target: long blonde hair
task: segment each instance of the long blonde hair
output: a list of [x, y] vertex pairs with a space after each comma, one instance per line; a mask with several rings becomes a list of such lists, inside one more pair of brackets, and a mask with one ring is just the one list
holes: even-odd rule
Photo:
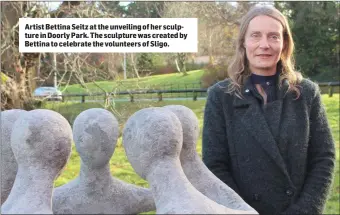
[[264, 15], [268, 16], [277, 20], [282, 24], [283, 28], [284, 47], [282, 51], [280, 59], [278, 63], [278, 68], [280, 68], [279, 87], [281, 87], [282, 81], [283, 79], [287, 79], [289, 84], [289, 88], [288, 90], [297, 92], [297, 99], [300, 95], [300, 91], [297, 85], [301, 82], [302, 78], [301, 73], [297, 72], [294, 67], [293, 50], [294, 52], [294, 44], [290, 28], [287, 20], [285, 16], [278, 10], [272, 6], [254, 6], [243, 18], [240, 27], [239, 34], [237, 39], [236, 52], [234, 58], [232, 62], [228, 68], [228, 73], [231, 83], [228, 89], [227, 93], [236, 93], [237, 97], [242, 97], [241, 88], [243, 84], [245, 79], [251, 74], [248, 68], [247, 63], [246, 51], [243, 45], [246, 32], [249, 24], [251, 20], [255, 17], [260, 15]]

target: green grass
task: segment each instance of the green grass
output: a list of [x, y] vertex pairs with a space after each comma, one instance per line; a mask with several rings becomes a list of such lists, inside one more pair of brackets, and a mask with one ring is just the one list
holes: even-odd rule
[[326, 214], [339, 214], [340, 212], [339, 204], [340, 198], [339, 199], [340, 193], [340, 186], [339, 181], [340, 181], [339, 177], [340, 173], [339, 162], [339, 127], [339, 109], [340, 111], [339, 102], [339, 94], [334, 94], [333, 97], [329, 98], [328, 95], [323, 95], [322, 97], [327, 113], [327, 117], [332, 131], [333, 137], [335, 141], [336, 151], [336, 164], [334, 176], [334, 181], [331, 189], [331, 193], [327, 202], [325, 211], [323, 212]]
[[[326, 214], [339, 214], [339, 190], [340, 192], [339, 183], [339, 94], [335, 94], [330, 99], [327, 94], [322, 96], [323, 101], [326, 109], [328, 118], [336, 145], [337, 157], [334, 182], [332, 186], [331, 193], [324, 212]], [[197, 151], [201, 157], [202, 135], [203, 111], [205, 103], [205, 100], [200, 100], [198, 101], [174, 101], [152, 102], [145, 103], [145, 102], [126, 103], [122, 102], [121, 103], [117, 102], [115, 108], [110, 110], [114, 113], [118, 120], [120, 125], [120, 130], [122, 130], [125, 121], [136, 111], [143, 108], [153, 106], [162, 106], [170, 104], [179, 104], [184, 105], [192, 109], [198, 117], [200, 125], [200, 137], [197, 146]], [[137, 175], [128, 161], [121, 143], [121, 138], [120, 136], [114, 154], [110, 161], [111, 172], [113, 176], [130, 183], [145, 187], [148, 187], [148, 183]], [[66, 117], [72, 125], [74, 119], [80, 112], [89, 108], [98, 107], [104, 107], [97, 103], [86, 103], [82, 104], [78, 103], [68, 103], [64, 104], [60, 103], [49, 103], [48, 108], [58, 111]], [[80, 164], [80, 158], [73, 145], [72, 155], [70, 159], [61, 175], [55, 182], [55, 186], [59, 186], [64, 184], [75, 178], [79, 174]]]
[[61, 87], [61, 90], [65, 93], [79, 93], [98, 92], [102, 92], [101, 88], [108, 92], [117, 91], [117, 90], [122, 91], [129, 89], [171, 89], [169, 88], [178, 89], [184, 89], [185, 87], [190, 88], [200, 88], [199, 83], [200, 79], [203, 74], [204, 70], [196, 70], [188, 72], [188, 75], [184, 76], [180, 73], [174, 73], [161, 75], [157, 75], [145, 77], [138, 79], [137, 78], [118, 81], [107, 81], [95, 82], [101, 87], [99, 88], [93, 83], [89, 83], [85, 84], [87, 90], [78, 84], [70, 85], [65, 89], [65, 87]]

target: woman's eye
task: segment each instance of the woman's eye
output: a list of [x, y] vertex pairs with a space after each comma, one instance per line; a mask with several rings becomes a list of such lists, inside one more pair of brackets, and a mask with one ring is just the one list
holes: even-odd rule
[[280, 37], [276, 35], [274, 35], [273, 34], [272, 39], [276, 40], [280, 39]]
[[258, 36], [259, 38], [259, 34], [252, 34], [251, 37], [257, 38]]

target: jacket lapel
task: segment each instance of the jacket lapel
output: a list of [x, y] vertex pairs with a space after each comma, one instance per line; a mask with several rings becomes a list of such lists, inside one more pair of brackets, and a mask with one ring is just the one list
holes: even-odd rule
[[282, 113], [283, 115], [282, 109], [287, 90], [288, 90], [289, 85], [287, 80], [284, 80], [281, 87], [279, 88], [278, 86], [277, 91], [277, 100], [273, 101], [270, 105], [269, 109], [266, 110], [271, 122], [271, 130], [273, 137], [278, 137], [280, 134], [280, 127], [282, 124]]
[[[283, 159], [281, 155], [277, 144], [273, 136], [267, 123], [260, 104], [256, 98], [251, 92], [253, 86], [249, 78], [248, 78], [242, 88], [242, 93], [245, 99], [241, 99], [235, 96], [234, 103], [234, 108], [246, 108], [244, 115], [240, 118], [247, 132], [256, 140], [254, 144], [258, 144], [276, 164], [285, 176], [289, 178], [287, 170]], [[276, 131], [279, 132], [282, 108], [282, 99], [284, 95], [283, 91], [285, 87], [282, 87], [278, 92], [278, 99], [274, 107], [276, 112], [272, 117], [271, 115], [271, 120], [274, 120], [274, 130], [277, 129]]]

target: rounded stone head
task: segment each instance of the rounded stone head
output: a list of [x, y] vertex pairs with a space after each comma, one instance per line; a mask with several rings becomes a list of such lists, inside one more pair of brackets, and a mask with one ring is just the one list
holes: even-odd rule
[[181, 105], [168, 105], [163, 107], [173, 112], [178, 118], [180, 120], [183, 131], [183, 149], [196, 149], [196, 146], [199, 135], [199, 122], [197, 117], [193, 111], [189, 108], [185, 106]]
[[75, 143], [76, 149], [80, 156], [82, 161], [86, 166], [94, 168], [99, 168], [105, 166], [110, 160], [112, 156], [117, 142], [119, 131], [118, 121], [112, 113], [104, 109], [100, 108], [91, 108], [80, 113], [76, 118], [73, 124], [73, 136]]
[[163, 108], [152, 107], [140, 110], [134, 113], [126, 122], [123, 132], [123, 144], [128, 159], [134, 169], [139, 176], [145, 179], [152, 167], [160, 161], [171, 159], [179, 159], [183, 139], [182, 132], [182, 128], [179, 120], [174, 113]]
[[11, 109], [13, 110], [9, 110], [3, 111], [1, 113], [1, 145], [2, 163], [3, 161], [13, 163], [17, 164], [16, 163], [15, 158], [12, 151], [11, 146], [11, 135], [13, 127], [13, 126], [15, 122], [21, 114], [26, 112], [25, 110], [15, 109]]
[[17, 161], [18, 165], [47, 169], [50, 171], [55, 171], [59, 172], [66, 164], [69, 158], [71, 152], [72, 136], [72, 130], [70, 125], [66, 119], [60, 114], [51, 110], [37, 109], [25, 113], [20, 116], [15, 123], [11, 135], [11, 145], [13, 153]]
[[1, 147], [1, 165], [0, 163], [1, 169], [1, 199], [0, 203], [2, 204], [7, 198], [11, 190], [16, 176], [17, 170], [17, 163], [11, 148], [11, 134], [13, 129], [13, 125], [20, 115], [26, 112], [25, 110], [15, 109], [7, 110], [1, 112], [1, 143], [0, 141]]

